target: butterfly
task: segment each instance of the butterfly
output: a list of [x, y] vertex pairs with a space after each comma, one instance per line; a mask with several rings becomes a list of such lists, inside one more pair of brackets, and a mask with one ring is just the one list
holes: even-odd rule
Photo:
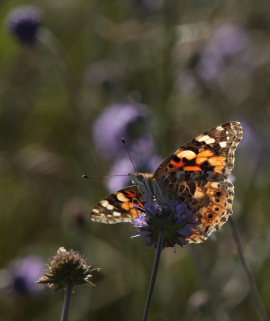
[[[235, 153], [236, 148], [243, 136], [242, 127], [239, 122], [228, 122], [209, 130], [198, 136], [178, 149], [164, 161], [162, 163], [153, 174], [134, 173], [134, 177], [142, 175], [146, 180], [156, 180], [164, 193], [166, 192], [172, 200], [185, 201], [193, 211], [195, 219], [199, 222], [198, 228], [194, 229], [193, 235], [189, 237], [188, 243], [200, 243], [205, 241], [212, 232], [218, 231], [227, 220], [232, 213], [232, 206], [234, 195], [234, 187], [228, 176], [234, 167]], [[110, 195], [105, 199], [100, 201], [90, 213], [91, 220], [98, 222], [111, 224], [113, 223], [130, 222], [141, 213], [145, 202], [141, 190], [137, 184], [126, 187], [117, 192]]]

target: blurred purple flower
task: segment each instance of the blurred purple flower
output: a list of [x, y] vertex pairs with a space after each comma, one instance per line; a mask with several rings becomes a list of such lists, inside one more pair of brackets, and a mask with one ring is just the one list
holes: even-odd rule
[[148, 110], [145, 106], [137, 104], [118, 104], [107, 107], [94, 124], [93, 133], [94, 140], [97, 148], [104, 158], [111, 159], [112, 158], [119, 157], [126, 153], [125, 149], [120, 141], [123, 136], [126, 139], [129, 149], [137, 152], [135, 153], [143, 153], [148, 152], [149, 154], [153, 153], [154, 145], [152, 137], [148, 132], [149, 130], [149, 125], [150, 115]]
[[24, 44], [33, 45], [36, 41], [38, 32], [42, 23], [42, 16], [41, 12], [38, 8], [29, 6], [24, 6], [13, 9], [8, 16], [7, 21], [8, 27], [11, 32]]
[[160, 231], [164, 230], [164, 240], [163, 247], [173, 247], [177, 244], [181, 246], [188, 244], [188, 238], [195, 232], [192, 230], [196, 228], [199, 222], [195, 220], [193, 212], [189, 208], [187, 204], [183, 202], [181, 203], [173, 199], [168, 205], [162, 206], [156, 202], [145, 204], [144, 213], [139, 214], [137, 218], [133, 220], [133, 224], [139, 231], [139, 236], [145, 239], [146, 244], [149, 246], [156, 247]]
[[232, 24], [219, 26], [206, 43], [200, 52], [194, 53], [187, 63], [187, 68], [181, 71], [176, 75], [180, 88], [187, 92], [194, 94], [194, 90], [200, 89], [201, 86], [211, 89], [217, 90], [228, 99], [238, 104], [246, 100], [252, 92], [253, 78], [254, 73], [263, 62], [263, 58], [258, 56], [255, 52], [251, 37], [249, 35], [248, 31], [240, 26]]
[[222, 74], [228, 72], [228, 67], [232, 66], [236, 74], [239, 70], [246, 75], [250, 75], [254, 68], [254, 58], [251, 52], [251, 45], [249, 37], [246, 31], [241, 27], [231, 24], [233, 25], [225, 25], [218, 28], [203, 49], [197, 67], [197, 71], [201, 78], [206, 81], [212, 83], [219, 81]]
[[38, 293], [45, 288], [44, 286], [36, 283], [36, 282], [43, 272], [43, 262], [41, 258], [37, 256], [30, 255], [24, 258], [16, 260], [11, 262], [7, 270], [7, 275], [8, 279], [7, 286], [14, 294], [19, 295], [34, 295]]
[[[128, 175], [130, 173], [134, 173], [135, 171], [131, 163], [130, 159], [127, 157], [116, 161], [109, 172], [109, 176], [106, 183], [107, 187], [110, 192], [114, 192], [121, 189], [126, 186], [130, 185], [130, 179]], [[155, 154], [151, 156], [145, 157], [144, 158], [144, 154], [139, 153], [137, 154], [131, 154], [136, 167], [136, 172], [151, 173], [155, 171], [162, 161], [162, 159], [160, 156]], [[126, 175], [124, 176], [112, 176], [114, 175]]]

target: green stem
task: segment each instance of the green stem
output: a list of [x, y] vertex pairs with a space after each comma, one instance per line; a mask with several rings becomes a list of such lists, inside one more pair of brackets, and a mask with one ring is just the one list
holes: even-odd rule
[[150, 282], [147, 298], [145, 308], [143, 317], [143, 321], [147, 321], [152, 299], [155, 283], [159, 265], [160, 260], [161, 252], [163, 248], [164, 235], [164, 231], [160, 231], [158, 240], [156, 253]]
[[264, 306], [258, 291], [256, 283], [249, 266], [244, 255], [243, 247], [241, 241], [239, 232], [235, 223], [231, 217], [230, 216], [229, 221], [230, 227], [233, 238], [237, 249], [240, 260], [249, 282], [251, 296], [253, 300], [256, 307], [259, 318], [263, 321], [269, 321], [269, 318], [267, 314]]
[[62, 311], [61, 320], [62, 321], [68, 321], [69, 312], [70, 308], [71, 299], [73, 287], [71, 282], [69, 283], [68, 283], [66, 288], [65, 291], [65, 295], [63, 307]]
[[71, 101], [74, 101], [74, 96], [77, 91], [78, 85], [75, 80], [74, 74], [71, 66], [68, 62], [64, 54], [64, 50], [58, 40], [50, 30], [46, 28], [43, 28], [39, 35], [38, 39], [40, 44], [45, 47], [55, 60], [59, 68], [63, 81], [70, 96]]

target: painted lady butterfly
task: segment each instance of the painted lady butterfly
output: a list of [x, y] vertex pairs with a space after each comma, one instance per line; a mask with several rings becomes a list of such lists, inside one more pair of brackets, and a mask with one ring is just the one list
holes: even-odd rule
[[[212, 232], [219, 230], [232, 213], [232, 206], [234, 194], [234, 187], [228, 177], [234, 165], [234, 153], [236, 148], [242, 137], [242, 128], [240, 122], [228, 122], [209, 130], [195, 138], [177, 150], [158, 167], [154, 174], [149, 174], [135, 173], [132, 177], [143, 175], [146, 180], [156, 180], [163, 191], [169, 192], [170, 199], [174, 199], [187, 202], [189, 206], [194, 212], [195, 218], [200, 222], [198, 229], [194, 230], [194, 234], [187, 240], [191, 243], [199, 243], [205, 241]], [[94, 221], [105, 223], [131, 222], [135, 218], [142, 212], [136, 206], [143, 207], [143, 197], [142, 192], [138, 185], [133, 185], [125, 188], [117, 192], [110, 195], [105, 199], [100, 201], [92, 211], [89, 217]]]

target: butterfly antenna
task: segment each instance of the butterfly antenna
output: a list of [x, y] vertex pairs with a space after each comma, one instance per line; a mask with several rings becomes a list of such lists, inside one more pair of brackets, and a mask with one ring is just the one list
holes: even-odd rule
[[136, 169], [133, 161], [131, 157], [131, 155], [127, 146], [125, 138], [121, 138], [121, 140], [127, 152], [132, 165], [134, 169], [134, 172], [136, 172]]
[[84, 174], [83, 176], [82, 174], [82, 178], [84, 179], [99, 178], [112, 177], [127, 176], [129, 176], [125, 174], [121, 175], [122, 174], [116, 175], [105, 175], [101, 176], [103, 175], [99, 176], [89, 176]]

